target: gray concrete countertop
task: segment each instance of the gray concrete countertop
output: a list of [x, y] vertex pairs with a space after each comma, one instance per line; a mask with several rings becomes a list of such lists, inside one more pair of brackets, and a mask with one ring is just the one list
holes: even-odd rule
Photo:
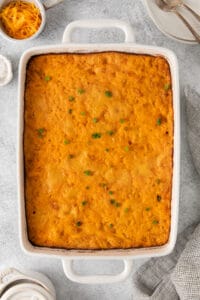
[[[0, 37], [0, 54], [5, 55], [11, 60], [13, 65], [14, 77], [11, 83], [4, 87], [0, 87], [0, 269], [11, 266], [21, 269], [30, 269], [42, 272], [49, 276], [56, 288], [58, 300], [124, 300], [135, 299], [131, 275], [124, 283], [107, 285], [83, 285], [70, 282], [64, 275], [60, 259], [54, 259], [29, 256], [22, 252], [19, 243], [17, 199], [16, 154], [17, 96], [18, 62], [23, 51], [35, 45], [39, 45], [60, 43], [65, 26], [70, 22], [77, 19], [92, 18], [116, 18], [129, 22], [134, 27], [137, 43], [162, 46], [173, 50], [177, 55], [180, 67], [181, 98], [182, 114], [181, 173], [180, 211], [179, 222], [179, 231], [191, 223], [200, 219], [200, 203], [199, 199], [200, 189], [199, 179], [193, 166], [186, 138], [186, 126], [185, 119], [183, 89], [185, 85], [190, 85], [200, 93], [200, 56], [199, 45], [192, 46], [179, 43], [164, 36], [155, 26], [148, 15], [141, 0], [65, 0], [63, 3], [47, 11], [47, 26], [37, 40], [18, 45], [6, 41]], [[75, 268], [85, 274], [119, 272], [122, 267], [122, 263], [117, 261], [93, 262], [84, 261], [75, 263]], [[97, 35], [94, 31], [85, 31], [81, 33], [75, 32], [74, 41], [101, 42], [111, 41], [118, 42], [123, 40], [123, 36], [120, 32], [111, 30], [100, 30]], [[140, 260], [135, 263], [134, 270], [144, 261]]]

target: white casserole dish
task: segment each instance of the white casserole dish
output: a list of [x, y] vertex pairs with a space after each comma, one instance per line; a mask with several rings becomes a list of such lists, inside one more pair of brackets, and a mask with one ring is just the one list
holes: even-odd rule
[[[20, 237], [22, 248], [29, 254], [36, 254], [61, 258], [62, 259], [64, 271], [67, 277], [74, 281], [84, 283], [107, 283], [120, 281], [126, 278], [132, 270], [133, 259], [161, 256], [169, 254], [173, 249], [176, 241], [178, 217], [179, 189], [179, 175], [180, 153], [180, 118], [179, 95], [179, 85], [178, 66], [176, 57], [173, 52], [164, 48], [140, 45], [135, 44], [133, 31], [130, 25], [122, 21], [114, 20], [81, 20], [70, 23], [66, 28], [63, 37], [63, 44], [59, 45], [35, 47], [28, 50], [22, 55], [19, 66], [19, 100], [18, 123], [18, 184], [19, 200], [20, 222]], [[173, 164], [172, 196], [171, 205], [171, 228], [168, 242], [164, 246], [146, 248], [103, 250], [75, 250], [55, 249], [33, 246], [28, 239], [25, 210], [24, 187], [24, 173], [23, 150], [24, 103], [24, 96], [26, 69], [27, 63], [32, 56], [47, 53], [78, 53], [101, 52], [104, 51], [118, 51], [131, 53], [155, 55], [160, 55], [166, 58], [170, 66], [172, 82], [173, 94], [174, 128], [174, 141]], [[77, 44], [71, 43], [71, 36], [74, 29], [83, 27], [91, 28], [116, 27], [124, 31], [125, 35], [125, 43], [115, 44]], [[83, 276], [76, 274], [73, 270], [72, 265], [73, 259], [123, 259], [125, 267], [122, 273], [116, 275], [94, 276]]]

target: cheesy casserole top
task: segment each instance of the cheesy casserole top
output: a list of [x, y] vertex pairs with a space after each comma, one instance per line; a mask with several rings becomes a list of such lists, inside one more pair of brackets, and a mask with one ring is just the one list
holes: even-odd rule
[[143, 247], [163, 245], [168, 241], [170, 229], [173, 145], [173, 109], [171, 80], [169, 64], [165, 58], [116, 52], [85, 54], [46, 54], [32, 57], [27, 66], [25, 94], [24, 153], [25, 163], [25, 188], [26, 210], [29, 240], [35, 245], [71, 249], [101, 249]]

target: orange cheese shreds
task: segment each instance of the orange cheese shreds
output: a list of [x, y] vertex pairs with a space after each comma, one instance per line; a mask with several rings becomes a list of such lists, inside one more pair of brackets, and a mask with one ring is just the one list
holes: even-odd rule
[[27, 66], [25, 94], [24, 139], [25, 179], [25, 200], [29, 240], [35, 245], [40, 246], [73, 249], [120, 249], [148, 247], [164, 245], [169, 239], [171, 219], [171, 204], [173, 153], [173, 97], [169, 63], [163, 57], [114, 52], [103, 53], [73, 54], [46, 54], [32, 57]]
[[33, 3], [22, 1], [11, 1], [10, 3], [3, 8], [0, 12], [0, 22], [1, 22], [6, 33], [11, 37], [17, 39], [25, 39], [33, 35], [39, 28], [41, 24], [41, 15], [39, 10]]

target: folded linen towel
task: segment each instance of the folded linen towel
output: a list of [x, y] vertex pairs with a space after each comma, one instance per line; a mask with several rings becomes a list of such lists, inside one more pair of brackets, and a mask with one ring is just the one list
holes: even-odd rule
[[[169, 255], [165, 257], [155, 258], [151, 259], [141, 267], [134, 276], [134, 284], [137, 290], [137, 294], [133, 296], [135, 300], [145, 300], [149, 299], [154, 300], [200, 300], [200, 224], [193, 224], [182, 232], [178, 237], [174, 251]], [[187, 87], [185, 91], [186, 99], [187, 131], [189, 144], [194, 164], [200, 176], [200, 96], [193, 90]]]

